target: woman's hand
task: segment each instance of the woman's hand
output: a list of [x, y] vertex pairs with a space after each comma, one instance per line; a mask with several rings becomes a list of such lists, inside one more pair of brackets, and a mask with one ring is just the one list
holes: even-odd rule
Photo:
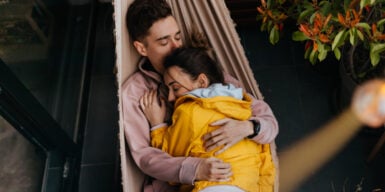
[[151, 90], [151, 91], [145, 93], [139, 100], [140, 106], [151, 126], [152, 127], [159, 124], [163, 123], [165, 118], [166, 112], [166, 107], [164, 99], [160, 99], [160, 104], [159, 101], [158, 96], [156, 91], [155, 90]]
[[211, 181], [218, 182], [229, 181], [229, 180], [232, 175], [231, 168], [230, 164], [226, 163], [225, 164], [222, 160], [212, 157], [211, 158], [203, 159], [198, 166], [196, 174], [196, 180], [201, 181]]
[[204, 146], [206, 151], [210, 151], [214, 149], [219, 146], [224, 146], [214, 154], [217, 155], [224, 151], [249, 135], [251, 135], [253, 131], [253, 123], [247, 120], [243, 121], [240, 121], [228, 118], [225, 118], [210, 124], [212, 126], [219, 126], [221, 127], [211, 132], [204, 135], [202, 139], [204, 140]]

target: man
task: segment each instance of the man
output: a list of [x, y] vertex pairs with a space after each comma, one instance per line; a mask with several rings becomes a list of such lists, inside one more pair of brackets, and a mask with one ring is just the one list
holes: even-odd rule
[[[125, 130], [125, 135], [131, 154], [138, 167], [146, 174], [158, 180], [152, 181], [145, 186], [145, 191], [171, 191], [168, 184], [159, 180], [178, 183], [192, 184], [196, 180], [222, 181], [228, 179], [231, 174], [231, 169], [228, 164], [214, 158], [207, 159], [188, 157], [173, 157], [162, 151], [150, 146], [150, 127], [139, 105], [139, 99], [146, 92], [152, 90], [157, 90], [162, 81], [163, 63], [165, 56], [178, 47], [182, 45], [181, 32], [172, 14], [169, 5], [163, 0], [136, 0], [130, 6], [127, 13], [126, 20], [129, 33], [134, 46], [138, 52], [143, 58], [139, 64], [139, 70], [130, 76], [127, 81], [123, 84], [122, 90], [123, 112], [123, 122]], [[238, 121], [230, 119], [224, 119], [217, 122], [213, 122], [213, 125], [218, 125], [220, 128], [204, 136], [206, 150], [211, 150], [219, 146], [224, 150], [246, 137], [253, 139], [256, 142], [263, 144], [272, 142], [278, 133], [278, 125], [274, 116], [270, 108], [265, 102], [253, 99], [253, 117], [251, 121]], [[227, 75], [227, 82], [239, 85], [235, 80]]]

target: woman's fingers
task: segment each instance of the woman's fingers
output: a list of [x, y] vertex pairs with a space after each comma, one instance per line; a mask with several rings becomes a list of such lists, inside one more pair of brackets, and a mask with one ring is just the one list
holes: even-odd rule
[[157, 98], [156, 91], [155, 90], [151, 90], [149, 96], [149, 104], [151, 105], [155, 103]]
[[145, 95], [144, 95], [139, 99], [139, 103], [142, 110], [144, 110], [145, 107], [144, 102]]
[[210, 181], [221, 181], [228, 180], [231, 178], [229, 178], [232, 174], [230, 165], [219, 160], [219, 162], [216, 158], [216, 160], [212, 162], [212, 165], [210, 171]]
[[225, 164], [222, 160], [215, 158], [209, 158], [205, 159], [199, 164], [196, 175], [197, 180], [214, 181], [225, 181], [229, 180], [232, 174], [230, 164], [226, 163]]
[[149, 91], [144, 93], [144, 95], [140, 98], [139, 103], [142, 108], [148, 107], [149, 106], [153, 104], [157, 99], [157, 94], [155, 90], [151, 90]]

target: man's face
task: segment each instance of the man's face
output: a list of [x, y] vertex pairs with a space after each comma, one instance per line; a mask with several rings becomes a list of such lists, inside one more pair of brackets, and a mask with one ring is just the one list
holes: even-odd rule
[[154, 23], [149, 30], [149, 35], [145, 37], [141, 44], [143, 45], [142, 50], [139, 50], [137, 46], [136, 47], [139, 53], [143, 56], [147, 56], [149, 60], [157, 72], [163, 74], [164, 68], [163, 66], [164, 58], [174, 50], [182, 45], [181, 32], [175, 19], [173, 16], [169, 16]]

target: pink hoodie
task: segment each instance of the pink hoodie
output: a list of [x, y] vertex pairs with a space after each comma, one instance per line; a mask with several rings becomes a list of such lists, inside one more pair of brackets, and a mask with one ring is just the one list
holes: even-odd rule
[[[159, 149], [150, 146], [150, 126], [145, 116], [139, 106], [139, 100], [144, 93], [148, 91], [157, 89], [161, 79], [160, 75], [152, 71], [146, 70], [143, 67], [147, 60], [143, 59], [139, 65], [139, 70], [130, 76], [124, 83], [122, 87], [123, 122], [126, 140], [128, 144], [132, 157], [137, 165], [145, 174], [162, 181], [153, 182], [146, 184], [145, 191], [171, 191], [166, 182], [174, 182], [188, 184], [194, 184], [196, 168], [202, 159], [191, 157], [173, 157]], [[253, 97], [252, 108], [253, 119], [258, 120], [261, 125], [260, 133], [252, 139], [258, 143], [264, 144], [273, 142], [278, 133], [278, 124], [269, 106], [263, 100], [258, 100]], [[225, 81], [239, 87], [239, 82], [229, 75], [225, 73]]]

